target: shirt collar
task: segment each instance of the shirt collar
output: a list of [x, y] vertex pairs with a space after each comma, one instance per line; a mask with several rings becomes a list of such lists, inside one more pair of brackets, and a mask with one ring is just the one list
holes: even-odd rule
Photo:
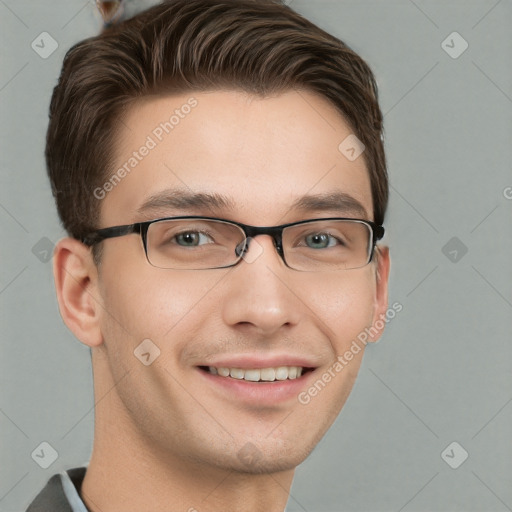
[[68, 471], [60, 472], [61, 481], [64, 493], [70, 505], [73, 512], [89, 512], [83, 501], [80, 496], [75, 486], [68, 473]]

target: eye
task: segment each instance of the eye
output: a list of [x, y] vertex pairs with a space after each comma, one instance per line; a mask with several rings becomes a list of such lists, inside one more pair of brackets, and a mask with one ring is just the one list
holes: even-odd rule
[[212, 238], [206, 233], [197, 231], [188, 231], [177, 234], [173, 237], [178, 245], [191, 247], [213, 242]]
[[307, 246], [314, 249], [321, 249], [331, 247], [336, 245], [340, 241], [328, 233], [314, 233], [306, 236], [305, 238]]

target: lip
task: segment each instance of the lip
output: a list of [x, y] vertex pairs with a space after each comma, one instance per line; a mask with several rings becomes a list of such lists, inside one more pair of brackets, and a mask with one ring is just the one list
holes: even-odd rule
[[285, 366], [294, 366], [306, 368], [316, 368], [317, 365], [313, 362], [304, 358], [288, 355], [274, 355], [270, 357], [265, 357], [257, 355], [240, 355], [236, 356], [231, 356], [213, 360], [203, 364], [202, 366], [212, 366], [217, 368], [222, 367], [226, 368], [257, 369]]
[[296, 402], [299, 394], [310, 386], [310, 381], [317, 375], [313, 367], [297, 361], [285, 363], [283, 359], [279, 359], [279, 363], [274, 363], [267, 360], [263, 363], [261, 361], [235, 360], [230, 359], [228, 364], [225, 359], [220, 363], [210, 363], [209, 366], [224, 367], [234, 367], [243, 369], [254, 368], [262, 368], [284, 366], [300, 366], [312, 369], [298, 378], [281, 381], [265, 382], [254, 382], [216, 375], [210, 373], [200, 367], [196, 368], [200, 378], [205, 379], [209, 389], [221, 395], [224, 399], [237, 402], [251, 406], [266, 407], [272, 407], [281, 406], [287, 402]]

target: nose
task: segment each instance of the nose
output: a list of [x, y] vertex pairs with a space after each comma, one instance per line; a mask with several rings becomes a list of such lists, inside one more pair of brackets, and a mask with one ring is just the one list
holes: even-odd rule
[[[262, 251], [262, 245], [257, 242], [252, 244], [257, 249], [253, 249], [252, 255], [247, 260], [247, 253], [251, 244], [250, 242], [256, 238], [253, 236], [249, 236], [235, 248], [235, 252], [236, 256], [240, 257], [242, 255], [246, 261], [252, 262]], [[280, 257], [284, 261], [281, 235], [267, 235], [267, 237], [270, 236], [273, 243], [275, 249]], [[260, 240], [262, 235], [263, 234], [259, 234]]]
[[294, 272], [286, 266], [276, 250], [272, 237], [268, 235], [262, 235], [251, 239], [241, 262], [234, 268], [225, 281], [223, 290], [224, 296], [222, 300], [222, 316], [225, 323], [240, 330], [252, 330], [258, 335], [267, 337], [277, 333], [281, 329], [289, 328], [298, 324], [300, 320], [304, 305], [293, 288], [290, 278]]

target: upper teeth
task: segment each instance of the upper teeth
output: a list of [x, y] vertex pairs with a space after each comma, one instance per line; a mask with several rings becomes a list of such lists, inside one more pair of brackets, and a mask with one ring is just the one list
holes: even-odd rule
[[210, 373], [224, 377], [231, 377], [236, 379], [256, 382], [259, 381], [273, 381], [278, 380], [295, 379], [301, 376], [303, 368], [294, 366], [283, 366], [274, 368], [248, 369], [217, 367], [208, 366], [208, 368]]

